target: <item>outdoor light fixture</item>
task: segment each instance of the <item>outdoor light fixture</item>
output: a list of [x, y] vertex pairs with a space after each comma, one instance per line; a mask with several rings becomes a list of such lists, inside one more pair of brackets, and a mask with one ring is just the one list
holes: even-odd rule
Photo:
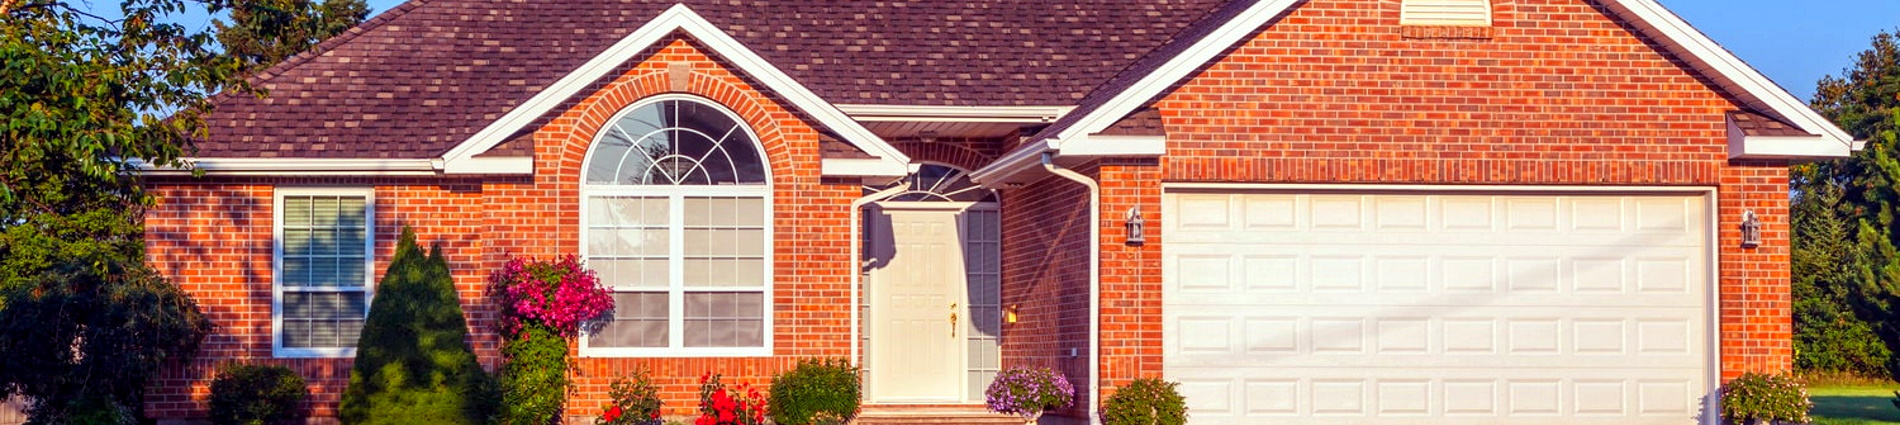
[[1144, 226], [1145, 221], [1141, 216], [1138, 207], [1131, 207], [1127, 213], [1127, 218], [1125, 223], [1126, 231], [1126, 244], [1138, 246], [1145, 243]]
[[1762, 224], [1755, 212], [1751, 210], [1746, 210], [1743, 214], [1740, 228], [1742, 235], [1741, 247], [1746, 248], [1757, 248], [1761, 243], [1761, 230]]
[[1004, 316], [1002, 321], [1006, 324], [1013, 324], [1018, 322], [1018, 318], [1019, 304], [1011, 304], [1003, 309]]

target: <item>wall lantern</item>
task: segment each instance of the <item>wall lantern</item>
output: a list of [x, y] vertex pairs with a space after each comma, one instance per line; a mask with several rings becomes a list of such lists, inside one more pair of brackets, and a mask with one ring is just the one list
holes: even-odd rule
[[1003, 323], [1008, 324], [1013, 324], [1018, 322], [1018, 314], [1020, 306], [1017, 304], [1011, 304], [1003, 309], [1004, 316], [1003, 319]]
[[1140, 213], [1138, 207], [1131, 207], [1128, 211], [1125, 223], [1126, 231], [1126, 239], [1125, 241], [1127, 245], [1138, 246], [1145, 243], [1144, 226], [1145, 222]]
[[1740, 228], [1742, 235], [1741, 247], [1746, 248], [1757, 248], [1761, 243], [1761, 232], [1762, 222], [1753, 210], [1744, 211]]

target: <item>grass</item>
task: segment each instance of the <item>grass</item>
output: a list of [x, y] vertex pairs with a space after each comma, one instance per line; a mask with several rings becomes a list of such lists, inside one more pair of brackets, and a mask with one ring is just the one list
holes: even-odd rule
[[1814, 404], [1811, 414], [1815, 425], [1900, 425], [1900, 408], [1896, 408], [1892, 402], [1896, 386], [1891, 384], [1882, 386], [1861, 385], [1845, 386], [1818, 386], [1810, 388], [1810, 397]]

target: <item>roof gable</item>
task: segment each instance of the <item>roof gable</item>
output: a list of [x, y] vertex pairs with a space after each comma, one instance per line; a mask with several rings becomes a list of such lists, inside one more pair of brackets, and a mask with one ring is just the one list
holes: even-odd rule
[[825, 175], [859, 175], [900, 176], [906, 174], [909, 158], [835, 107], [696, 13], [684, 4], [676, 4], [577, 68], [442, 155], [445, 173], [483, 173], [489, 168], [473, 158], [508, 140], [508, 136], [519, 131], [645, 50], [663, 41], [673, 32], [681, 32], [703, 44], [708, 51], [730, 62], [738, 71], [751, 77], [821, 124], [836, 132], [842, 141], [872, 156], [868, 159], [827, 160]]

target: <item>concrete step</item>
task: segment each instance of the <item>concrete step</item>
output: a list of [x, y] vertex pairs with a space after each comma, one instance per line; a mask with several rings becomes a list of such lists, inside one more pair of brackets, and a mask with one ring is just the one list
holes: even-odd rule
[[999, 414], [990, 412], [980, 405], [962, 406], [944, 405], [908, 406], [886, 406], [865, 406], [858, 417], [852, 421], [852, 425], [1023, 425], [1026, 421], [1018, 416]]

